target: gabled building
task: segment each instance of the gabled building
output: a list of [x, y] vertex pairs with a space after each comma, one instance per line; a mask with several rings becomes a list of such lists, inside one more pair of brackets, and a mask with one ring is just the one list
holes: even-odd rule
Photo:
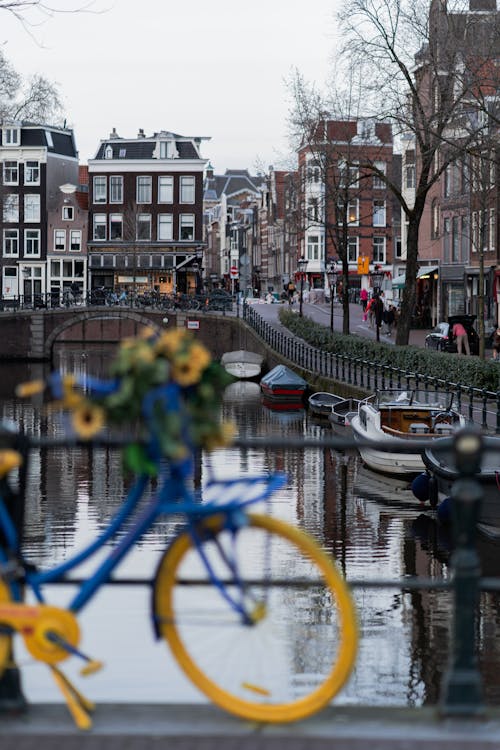
[[67, 183], [60, 186], [58, 198], [54, 201], [54, 205], [48, 212], [47, 253], [47, 288], [50, 293], [51, 305], [63, 301], [65, 292], [70, 289], [74, 295], [77, 289], [81, 299], [86, 299], [87, 289], [87, 247], [88, 225], [88, 192], [80, 186]]
[[69, 183], [78, 185], [78, 156], [72, 130], [45, 125], [20, 122], [4, 122], [0, 129], [0, 165], [1, 169], [0, 196], [1, 211], [0, 216], [1, 252], [1, 290], [3, 298], [15, 298], [20, 296], [25, 304], [42, 303], [49, 288], [46, 263], [49, 238], [48, 233], [47, 218], [60, 199], [60, 186]]
[[102, 140], [95, 156], [88, 164], [89, 180], [89, 218], [88, 263], [90, 288], [120, 289], [135, 293], [155, 290], [164, 293], [193, 291], [199, 282], [198, 268], [203, 252], [203, 176], [207, 162], [200, 153], [202, 137], [186, 137], [164, 130], [147, 137], [141, 129], [135, 138], [121, 138], [114, 129], [109, 138]]
[[252, 266], [257, 265], [248, 250], [248, 244], [252, 243], [251, 233], [255, 228], [254, 209], [260, 204], [261, 190], [265, 188], [265, 178], [261, 175], [251, 176], [247, 170], [228, 170], [222, 175], [214, 174], [213, 168], [210, 164], [205, 176], [204, 195], [205, 236], [207, 247], [207, 261], [205, 265], [205, 277], [214, 285], [222, 286], [228, 289], [237, 289], [250, 288], [252, 284]]

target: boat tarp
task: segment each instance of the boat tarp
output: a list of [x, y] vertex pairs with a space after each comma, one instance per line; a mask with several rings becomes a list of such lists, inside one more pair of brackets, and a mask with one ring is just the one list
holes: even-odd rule
[[294, 372], [284, 365], [279, 365], [274, 368], [262, 378], [261, 383], [271, 389], [275, 388], [304, 389], [307, 387], [307, 382]]
[[238, 350], [224, 353], [220, 361], [223, 365], [227, 364], [242, 363], [261, 365], [263, 361], [263, 356], [257, 353], [245, 350]]

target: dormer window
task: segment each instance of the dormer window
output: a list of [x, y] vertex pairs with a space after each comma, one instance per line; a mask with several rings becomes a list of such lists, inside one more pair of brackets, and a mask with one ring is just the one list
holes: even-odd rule
[[160, 158], [165, 159], [170, 158], [174, 158], [174, 145], [173, 141], [169, 140], [160, 141]]
[[105, 159], [112, 159], [113, 157], [113, 150], [111, 145], [107, 145], [105, 151]]
[[16, 146], [20, 145], [20, 128], [14, 127], [4, 127], [3, 130], [3, 146]]
[[62, 207], [62, 219], [68, 221], [72, 221], [74, 218], [74, 207], [70, 205], [66, 205]]
[[119, 158], [125, 158], [126, 154], [126, 149], [124, 148], [120, 148], [119, 153]]

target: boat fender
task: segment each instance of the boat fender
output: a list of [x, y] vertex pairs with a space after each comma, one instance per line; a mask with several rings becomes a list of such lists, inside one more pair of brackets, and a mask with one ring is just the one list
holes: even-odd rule
[[431, 475], [429, 478], [429, 500], [431, 508], [435, 508], [438, 504], [438, 485], [437, 481], [435, 477]]
[[437, 508], [437, 516], [439, 520], [443, 525], [447, 525], [451, 523], [451, 509], [452, 497], [446, 497], [439, 505]]
[[427, 472], [423, 472], [412, 480], [411, 489], [414, 495], [420, 502], [425, 503], [429, 498], [429, 486], [430, 476]]

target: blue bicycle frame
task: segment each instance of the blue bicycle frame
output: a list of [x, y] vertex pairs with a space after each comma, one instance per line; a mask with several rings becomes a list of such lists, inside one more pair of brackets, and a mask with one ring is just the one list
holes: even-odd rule
[[[102, 585], [110, 580], [112, 572], [160, 515], [185, 514], [187, 524], [178, 533], [189, 532], [204, 564], [211, 581], [235, 610], [244, 616], [244, 612], [234, 597], [228, 594], [223, 584], [213, 571], [204, 553], [195, 529], [196, 523], [209, 516], [220, 515], [224, 518], [224, 527], [236, 530], [245, 524], [245, 513], [241, 511], [248, 505], [267, 498], [286, 482], [286, 476], [282, 474], [248, 477], [231, 480], [215, 480], [208, 484], [215, 488], [221, 487], [221, 493], [238, 495], [226, 503], [208, 502], [204, 504], [196, 501], [181, 474], [176, 475], [175, 467], [168, 476], [163, 477], [160, 490], [154, 495], [129, 529], [91, 576], [84, 580], [67, 608], [75, 614], [84, 607]], [[24, 572], [24, 582], [31, 588], [39, 603], [45, 603], [42, 589], [44, 585], [63, 581], [68, 573], [89, 558], [122, 530], [125, 523], [136, 510], [143, 496], [149, 481], [149, 476], [143, 475], [138, 477], [126, 496], [123, 504], [111, 520], [107, 528], [82, 550], [64, 562], [50, 569], [39, 571], [28, 566]], [[0, 497], [0, 525], [10, 550], [19, 553], [19, 538], [1, 495]], [[23, 600], [19, 581], [7, 579], [15, 601]], [[7, 565], [9, 561], [5, 550], [0, 545], [0, 564]], [[250, 497], [241, 499], [241, 491], [244, 484]]]

